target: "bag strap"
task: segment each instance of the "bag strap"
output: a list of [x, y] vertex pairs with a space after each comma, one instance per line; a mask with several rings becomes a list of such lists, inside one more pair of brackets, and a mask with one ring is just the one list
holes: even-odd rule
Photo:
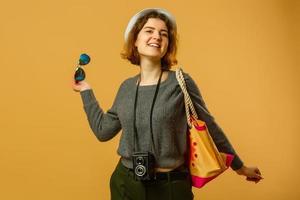
[[[176, 70], [176, 78], [181, 88], [184, 95], [185, 107], [186, 112], [187, 122], [190, 128], [192, 127], [191, 120], [191, 115], [194, 119], [198, 119], [198, 118], [197, 114], [193, 105], [193, 103], [191, 99], [187, 90], [186, 84], [184, 78], [182, 71], [183, 71], [179, 66]], [[190, 113], [191, 110], [191, 114]]]

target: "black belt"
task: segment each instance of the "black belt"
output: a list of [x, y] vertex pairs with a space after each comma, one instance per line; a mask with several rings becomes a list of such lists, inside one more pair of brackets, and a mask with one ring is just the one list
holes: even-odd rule
[[[151, 181], [160, 180], [166, 180], [170, 181], [179, 180], [184, 180], [188, 178], [189, 177], [189, 173], [187, 169], [183, 166], [181, 166], [171, 171], [167, 172], [156, 172], [155, 174], [155, 178]], [[133, 176], [133, 169], [125, 167], [123, 164], [119, 163], [120, 167], [125, 171]]]
[[166, 180], [171, 181], [178, 180], [182, 180], [186, 179], [189, 175], [189, 173], [187, 172], [181, 171], [183, 172], [176, 171], [172, 171], [170, 172], [157, 172], [155, 175], [155, 180]]

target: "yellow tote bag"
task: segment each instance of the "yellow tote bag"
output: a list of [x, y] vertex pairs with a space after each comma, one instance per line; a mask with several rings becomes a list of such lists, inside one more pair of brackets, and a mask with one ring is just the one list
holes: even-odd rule
[[219, 152], [210, 134], [205, 122], [199, 119], [195, 110], [193, 104], [189, 95], [186, 88], [186, 84], [182, 73], [182, 69], [178, 68], [176, 71], [176, 77], [183, 92], [184, 96], [187, 121], [189, 127], [188, 131], [189, 145], [189, 156], [188, 163], [193, 186], [199, 188], [203, 187], [207, 183], [225, 171], [230, 166], [234, 156], [230, 154]]

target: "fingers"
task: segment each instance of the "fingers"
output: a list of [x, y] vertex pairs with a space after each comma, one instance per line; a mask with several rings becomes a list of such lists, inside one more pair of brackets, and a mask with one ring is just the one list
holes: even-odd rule
[[254, 171], [258, 174], [261, 175], [261, 174], [260, 170], [256, 167]]
[[73, 91], [78, 92], [80, 91], [80, 86], [81, 88], [79, 81], [77, 84], [76, 81], [75, 82], [73, 79], [72, 84]]
[[78, 82], [75, 80], [73, 76], [72, 75], [71, 82], [71, 86], [73, 90], [73, 91], [78, 92], [80, 92], [82, 85], [82, 81], [78, 81]]
[[75, 86], [73, 86], [73, 91], [78, 92], [81, 90]]
[[251, 181], [257, 183], [262, 179], [260, 178], [253, 178], [247, 177], [246, 179], [247, 181]]
[[262, 175], [259, 169], [256, 167], [254, 171], [256, 174], [254, 175], [258, 178], [263, 179]]
[[245, 176], [247, 176], [246, 180], [249, 181], [251, 181], [257, 183], [263, 179], [264, 179], [261, 174], [260, 170], [256, 167], [250, 167], [249, 169], [249, 173], [247, 173], [247, 175]]

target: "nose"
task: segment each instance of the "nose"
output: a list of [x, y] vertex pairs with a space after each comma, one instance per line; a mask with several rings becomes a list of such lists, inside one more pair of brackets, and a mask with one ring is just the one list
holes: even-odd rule
[[153, 36], [153, 38], [159, 40], [160, 41], [161, 40], [161, 36], [160, 32], [156, 31], [154, 31]]

